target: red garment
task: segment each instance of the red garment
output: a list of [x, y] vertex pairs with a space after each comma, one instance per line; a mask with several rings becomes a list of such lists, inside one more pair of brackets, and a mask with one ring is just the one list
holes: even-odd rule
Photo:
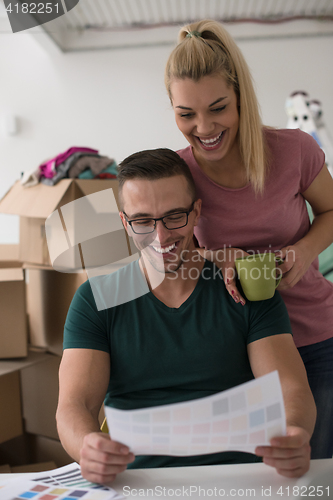
[[65, 161], [68, 157], [77, 152], [88, 153], [92, 153], [97, 154], [98, 150], [93, 149], [84, 147], [71, 147], [66, 151], [57, 155], [57, 156], [45, 162], [38, 167], [41, 173], [41, 177], [53, 178], [56, 172], [56, 167]]
[[[194, 231], [200, 246], [213, 250], [226, 247], [236, 247], [252, 253], [277, 250], [295, 243], [307, 234], [310, 224], [306, 203], [301, 193], [309, 187], [324, 165], [325, 155], [311, 136], [297, 129], [265, 129], [265, 134], [271, 154], [271, 165], [263, 196], [259, 195], [255, 197], [251, 184], [238, 189], [225, 188], [212, 181], [201, 169], [194, 158], [191, 146], [177, 152], [189, 165], [196, 184], [198, 195], [202, 200], [202, 215]], [[332, 337], [333, 313], [333, 284], [324, 278], [320, 272], [317, 257], [301, 280], [293, 288], [281, 292], [289, 313], [295, 342], [298, 347], [322, 341]]]
[[117, 177], [116, 175], [108, 173], [101, 173], [97, 175], [93, 178], [98, 179], [116, 179]]

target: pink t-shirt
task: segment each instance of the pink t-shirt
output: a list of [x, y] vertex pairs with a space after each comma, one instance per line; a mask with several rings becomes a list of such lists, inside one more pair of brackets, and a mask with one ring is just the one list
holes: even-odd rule
[[[191, 146], [177, 152], [187, 163], [192, 173], [197, 189], [198, 197], [202, 199], [202, 213], [195, 234], [201, 247], [214, 250], [226, 247], [236, 247], [251, 253], [277, 250], [297, 242], [307, 233], [311, 226], [305, 201], [301, 193], [309, 187], [324, 165], [325, 158], [323, 152], [311, 136], [299, 130], [282, 129], [278, 130], [265, 128], [265, 135], [271, 155], [271, 164], [263, 195], [255, 195], [250, 183], [239, 189], [225, 188], [212, 181], [199, 167], [193, 155]], [[298, 347], [326, 340], [333, 336], [333, 284], [324, 278], [318, 269], [319, 265], [317, 257], [300, 281], [293, 288], [281, 292], [289, 313], [295, 342]]]

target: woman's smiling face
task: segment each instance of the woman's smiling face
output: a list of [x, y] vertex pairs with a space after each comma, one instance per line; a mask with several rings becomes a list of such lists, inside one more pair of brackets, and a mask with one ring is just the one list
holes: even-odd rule
[[180, 130], [193, 148], [194, 155], [199, 163], [213, 162], [228, 158], [229, 154], [238, 146], [236, 139], [239, 125], [238, 99], [232, 86], [228, 86], [224, 77], [220, 75], [204, 76], [198, 82], [189, 78], [172, 80], [170, 87], [173, 107], [177, 125]]

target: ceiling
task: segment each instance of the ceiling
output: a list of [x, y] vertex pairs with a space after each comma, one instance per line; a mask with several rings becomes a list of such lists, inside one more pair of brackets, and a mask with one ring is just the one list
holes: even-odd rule
[[128, 29], [144, 29], [154, 26], [176, 25], [203, 18], [212, 18], [222, 20], [226, 22], [235, 21], [278, 21], [289, 18], [316, 18], [329, 16], [333, 20], [333, 0], [328, 0], [80, 0], [77, 6], [61, 19], [66, 28], [72, 30], [78, 29], [83, 30], [95, 29], [100, 30], [104, 29], [114, 31]]
[[[143, 46], [152, 46], [174, 43], [180, 26], [192, 21], [206, 18], [219, 20], [228, 24], [228, 29], [235, 38], [268, 38], [286, 36], [333, 36], [333, 0], [79, 0], [78, 4], [64, 15], [42, 26], [49, 37], [65, 52], [83, 50], [96, 50]], [[65, 1], [61, 0], [65, 10]]]

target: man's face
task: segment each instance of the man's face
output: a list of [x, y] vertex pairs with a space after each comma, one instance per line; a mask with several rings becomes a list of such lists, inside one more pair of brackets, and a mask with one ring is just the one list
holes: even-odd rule
[[176, 229], [167, 229], [161, 220], [157, 222], [155, 232], [148, 234], [135, 234], [126, 220], [122, 211], [120, 215], [125, 227], [138, 249], [142, 251], [143, 255], [157, 271], [169, 273], [177, 270], [182, 264], [182, 257], [188, 258], [188, 252], [194, 250], [193, 235], [193, 230], [199, 218], [201, 205], [201, 200], [197, 200], [194, 204], [188, 188], [187, 180], [184, 176], [180, 175], [151, 181], [139, 179], [129, 180], [124, 183], [122, 191], [124, 210], [129, 221], [163, 217], [168, 216], [172, 218], [173, 214], [190, 211], [193, 203], [193, 210], [189, 213], [187, 226]]

